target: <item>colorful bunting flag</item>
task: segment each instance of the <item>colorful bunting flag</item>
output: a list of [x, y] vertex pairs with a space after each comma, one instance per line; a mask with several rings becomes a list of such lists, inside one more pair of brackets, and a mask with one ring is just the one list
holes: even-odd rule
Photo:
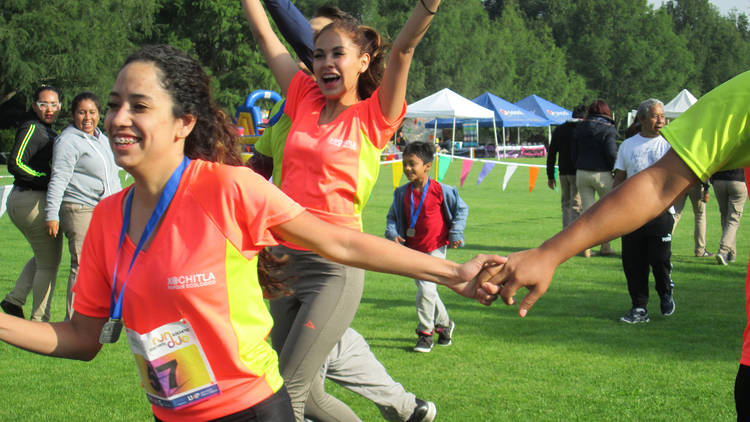
[[496, 163], [490, 162], [486, 162], [483, 166], [477, 179], [477, 185], [479, 185], [483, 180], [490, 172], [494, 167]]
[[446, 156], [440, 155], [438, 161], [438, 174], [437, 181], [441, 182], [447, 172], [452, 159], [450, 156]]
[[554, 180], [556, 181], [554, 190], [557, 191], [559, 191], [559, 175], [558, 168], [556, 167], [554, 167]]
[[460, 179], [460, 186], [463, 187], [465, 181], [473, 165], [474, 161], [475, 160], [462, 160], [462, 171]]
[[503, 191], [506, 190], [507, 185], [510, 179], [518, 167], [519, 166], [515, 165], [509, 164], [506, 169], [506, 170], [503, 183]]
[[529, 167], [529, 192], [532, 192], [535, 186], [538, 177], [539, 171], [539, 167]]
[[403, 173], [403, 163], [402, 161], [399, 161], [392, 163], [392, 167], [393, 183], [394, 190], [400, 185], [400, 181]]
[[10, 194], [13, 187], [13, 185], [5, 185], [0, 187], [0, 217], [5, 214], [6, 209], [6, 205], [7, 199]]

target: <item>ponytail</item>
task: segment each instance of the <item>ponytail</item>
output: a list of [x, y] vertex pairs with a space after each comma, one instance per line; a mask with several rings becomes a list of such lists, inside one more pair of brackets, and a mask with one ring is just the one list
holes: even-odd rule
[[384, 59], [386, 47], [383, 43], [381, 36], [375, 29], [368, 26], [360, 25], [358, 28], [358, 37], [362, 42], [356, 42], [360, 47], [360, 54], [366, 53], [370, 55], [370, 60], [368, 68], [360, 76], [358, 82], [358, 94], [361, 99], [369, 98], [372, 94], [381, 84], [385, 68], [385, 59]]

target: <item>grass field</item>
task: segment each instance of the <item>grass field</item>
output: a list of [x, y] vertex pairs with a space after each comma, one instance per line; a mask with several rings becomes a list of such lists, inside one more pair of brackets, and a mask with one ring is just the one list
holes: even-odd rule
[[[419, 397], [434, 401], [438, 407], [438, 421], [490, 421], [507, 420], [540, 421], [630, 421], [635, 420], [728, 421], [734, 419], [733, 388], [745, 322], [743, 293], [750, 229], [745, 222], [738, 235], [738, 262], [725, 268], [711, 259], [693, 258], [692, 213], [689, 206], [674, 236], [673, 253], [676, 311], [669, 319], [661, 316], [655, 299], [649, 324], [630, 326], [617, 321], [630, 305], [619, 257], [574, 257], [558, 269], [551, 288], [524, 320], [517, 317], [517, 308], [498, 304], [486, 308], [441, 288], [441, 296], [457, 326], [452, 347], [437, 347], [429, 354], [413, 353], [416, 320], [413, 281], [401, 277], [368, 273], [364, 295], [353, 326], [367, 338], [373, 350], [392, 376]], [[87, 363], [58, 360], [26, 353], [1, 343], [0, 348], [0, 378], [6, 387], [0, 398], [0, 420], [31, 420], [142, 421], [153, 420], [125, 340], [118, 343], [104, 348], [94, 361]], [[543, 170], [534, 192], [528, 193], [528, 170], [520, 167], [505, 192], [501, 188], [505, 168], [498, 165], [480, 186], [475, 181], [482, 165], [476, 164], [460, 193], [470, 207], [465, 249], [449, 250], [449, 259], [463, 261], [478, 253], [510, 253], [537, 245], [561, 228], [559, 193], [548, 190]], [[9, 291], [31, 252], [18, 231], [5, 215], [0, 220], [0, 295]], [[365, 212], [365, 231], [382, 236], [392, 195], [391, 168], [386, 165]], [[328, 389], [349, 404], [366, 421], [382, 420], [373, 404], [332, 384]], [[69, 264], [66, 251], [61, 264], [53, 307], [53, 318], [60, 319], [64, 316], [64, 291]], [[708, 205], [708, 243], [710, 251], [716, 250], [720, 233], [718, 208], [713, 198]], [[454, 163], [443, 182], [459, 185], [460, 163]], [[612, 243], [619, 252], [619, 240]]]

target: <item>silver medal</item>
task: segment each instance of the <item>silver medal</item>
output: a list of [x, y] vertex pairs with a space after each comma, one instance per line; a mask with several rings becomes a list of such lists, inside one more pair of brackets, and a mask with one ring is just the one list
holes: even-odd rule
[[118, 319], [114, 319], [110, 318], [103, 326], [100, 335], [99, 340], [100, 344], [116, 343], [119, 338], [123, 325], [122, 320]]

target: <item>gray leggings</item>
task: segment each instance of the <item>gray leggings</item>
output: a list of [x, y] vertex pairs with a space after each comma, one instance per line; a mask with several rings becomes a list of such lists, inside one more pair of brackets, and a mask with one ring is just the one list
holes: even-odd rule
[[314, 410], [319, 421], [358, 421], [359, 419], [348, 406], [326, 393], [319, 382], [321, 368], [330, 352], [346, 330], [353, 319], [362, 295], [364, 279], [364, 270], [334, 263], [312, 252], [295, 250], [282, 246], [272, 248], [275, 255], [289, 254], [290, 260], [283, 267], [281, 276], [294, 291], [293, 295], [270, 301], [270, 310], [274, 320], [274, 326], [271, 332], [272, 343], [279, 356], [279, 367], [290, 396], [296, 420], [303, 421], [306, 401]]

